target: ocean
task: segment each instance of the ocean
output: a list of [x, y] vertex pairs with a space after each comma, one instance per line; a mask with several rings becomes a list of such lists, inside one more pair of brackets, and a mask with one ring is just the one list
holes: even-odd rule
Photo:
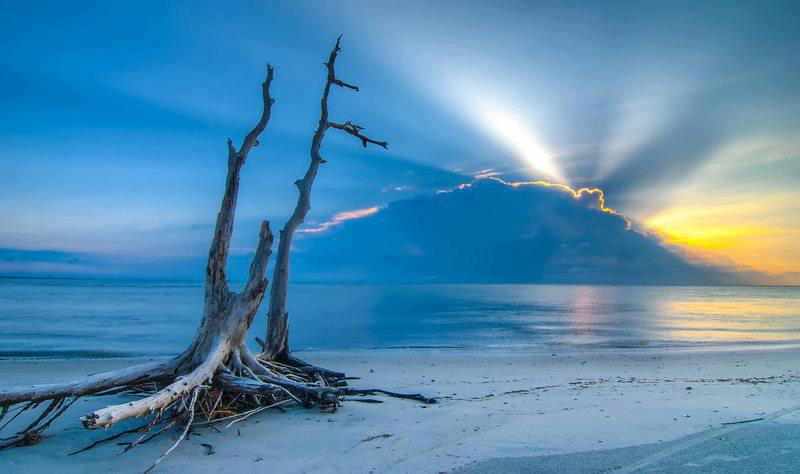
[[[546, 285], [407, 285], [297, 284], [290, 287], [289, 304], [292, 348], [307, 350], [414, 347], [515, 348], [545, 349], [568, 346], [577, 347], [727, 346], [741, 344], [780, 344], [800, 342], [800, 287], [711, 287]], [[86, 358], [91, 357], [162, 356], [180, 352], [191, 340], [202, 313], [202, 283], [0, 278], [0, 357]], [[264, 303], [248, 339], [265, 336]]]

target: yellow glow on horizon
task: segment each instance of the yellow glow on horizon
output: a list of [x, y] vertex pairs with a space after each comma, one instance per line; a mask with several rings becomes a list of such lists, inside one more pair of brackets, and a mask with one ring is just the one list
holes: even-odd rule
[[585, 196], [594, 196], [599, 211], [620, 217], [626, 224], [626, 228], [643, 234], [652, 233], [659, 235], [667, 245], [675, 246], [697, 260], [728, 267], [733, 266], [740, 270], [753, 270], [780, 278], [762, 281], [768, 283], [800, 284], [800, 244], [800, 228], [768, 226], [769, 221], [763, 221], [763, 209], [778, 209], [782, 203], [793, 202], [795, 194], [774, 194], [758, 199], [751, 198], [744, 202], [732, 204], [700, 206], [690, 205], [672, 208], [645, 221], [645, 232], [633, 229], [631, 219], [619, 211], [607, 205], [604, 192], [599, 188], [587, 187], [576, 189], [564, 184], [541, 180], [514, 182], [509, 182], [494, 176], [480, 176], [471, 182], [460, 185], [454, 189], [462, 189], [470, 187], [481, 180], [492, 180], [511, 187], [530, 186], [542, 186], [556, 188], [570, 194], [577, 200]]
[[[800, 229], [773, 225], [769, 222], [762, 222], [761, 210], [775, 208], [774, 204], [767, 203], [763, 199], [739, 204], [714, 206], [678, 207], [670, 209], [647, 220], [644, 226], [660, 234], [666, 243], [676, 245], [688, 251], [696, 257], [718, 263], [732, 263], [736, 265], [771, 274], [800, 272]], [[791, 279], [788, 283], [797, 283]]]
[[779, 135], [758, 135], [743, 137], [720, 145], [709, 153], [705, 164], [669, 191], [665, 201], [666, 207], [656, 214], [642, 217], [645, 228], [661, 235], [665, 242], [701, 260], [755, 271], [769, 275], [759, 283], [800, 284], [800, 189], [796, 185], [796, 177], [792, 164], [800, 150], [800, 139]]

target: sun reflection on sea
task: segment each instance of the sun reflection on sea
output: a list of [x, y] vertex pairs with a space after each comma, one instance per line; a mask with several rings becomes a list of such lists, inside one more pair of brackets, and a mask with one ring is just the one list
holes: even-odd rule
[[659, 325], [663, 330], [662, 336], [667, 339], [701, 342], [745, 341], [760, 342], [796, 339], [797, 335], [792, 325], [794, 318], [789, 316], [797, 310], [787, 301], [752, 299], [733, 300], [703, 299], [693, 299], [665, 302], [663, 315], [668, 315], [661, 320]]
[[574, 295], [569, 307], [568, 318], [567, 324], [569, 325], [570, 331], [573, 335], [578, 337], [583, 344], [599, 342], [600, 338], [600, 333], [607, 320], [607, 311], [600, 307], [602, 302], [609, 303], [608, 298], [609, 294], [598, 287], [592, 286], [579, 286], [574, 288]]

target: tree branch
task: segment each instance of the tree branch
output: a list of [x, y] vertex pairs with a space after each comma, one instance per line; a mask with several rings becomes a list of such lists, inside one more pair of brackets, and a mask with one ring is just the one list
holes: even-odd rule
[[147, 397], [134, 401], [111, 406], [90, 413], [81, 418], [83, 425], [89, 429], [104, 428], [110, 426], [124, 419], [146, 415], [158, 410], [162, 410], [183, 396], [190, 393], [199, 386], [211, 380], [218, 367], [222, 364], [226, 357], [230, 353], [227, 341], [219, 341], [199, 366], [187, 374], [176, 378], [170, 385]]
[[266, 129], [271, 113], [271, 108], [275, 101], [270, 95], [270, 88], [273, 78], [274, 69], [269, 63], [267, 66], [267, 76], [262, 86], [262, 93], [263, 107], [261, 119], [246, 136], [238, 154], [246, 158], [253, 146], [259, 146], [258, 138], [262, 132]]
[[336, 78], [334, 78], [332, 82], [332, 83], [344, 88], [348, 88], [355, 91], [355, 92], [359, 92], [359, 87], [345, 82]]
[[320, 151], [326, 132], [330, 127], [341, 129], [361, 139], [363, 144], [372, 143], [386, 148], [389, 144], [370, 139], [360, 134], [362, 128], [348, 122], [345, 126], [328, 121], [328, 100], [332, 84], [358, 91], [358, 87], [340, 80], [336, 77], [335, 64], [337, 56], [340, 51], [341, 36], [339, 36], [327, 60], [324, 64], [327, 70], [327, 77], [320, 103], [320, 118], [310, 146], [310, 161], [309, 166], [303, 178], [295, 182], [299, 192], [298, 200], [294, 211], [280, 232], [275, 268], [270, 290], [269, 307], [267, 317], [267, 342], [266, 355], [271, 358], [284, 357], [288, 355], [288, 315], [286, 308], [290, 263], [289, 257], [293, 235], [297, 229], [304, 221], [311, 207], [311, 190], [320, 165], [326, 162], [321, 156]]
[[162, 361], [151, 362], [114, 371], [95, 374], [74, 382], [38, 385], [22, 388], [16, 388], [0, 391], [0, 406], [7, 407], [25, 401], [36, 403], [46, 400], [69, 397], [76, 397], [100, 392], [110, 388], [148, 382], [159, 379], [172, 374], [177, 364], [176, 358], [166, 362]]
[[259, 242], [251, 262], [248, 278], [243, 294], [245, 298], [253, 298], [259, 295], [258, 302], [266, 289], [267, 283], [265, 276], [268, 264], [272, 251], [273, 236], [268, 221], [264, 220], [261, 225], [259, 236]]
[[258, 144], [258, 137], [266, 129], [274, 102], [270, 95], [270, 88], [273, 77], [273, 66], [267, 65], [267, 77], [262, 85], [262, 94], [263, 106], [261, 118], [251, 131], [246, 135], [241, 147], [237, 152], [234, 146], [232, 140], [228, 139], [228, 169], [224, 194], [217, 218], [214, 235], [209, 251], [205, 280], [206, 286], [206, 299], [213, 298], [219, 298], [230, 291], [227, 282], [226, 267], [232, 234], [239, 184], [239, 172], [251, 149]]
[[341, 130], [356, 137], [361, 141], [364, 148], [367, 148], [368, 143], [383, 147], [384, 149], [388, 149], [388, 142], [384, 141], [378, 141], [370, 138], [362, 134], [363, 127], [359, 126], [348, 121], [343, 124], [328, 121], [330, 127]]

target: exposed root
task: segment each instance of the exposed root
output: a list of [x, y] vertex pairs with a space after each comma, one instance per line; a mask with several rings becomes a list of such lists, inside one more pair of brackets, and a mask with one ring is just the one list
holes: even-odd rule
[[[68, 409], [79, 397], [76, 397], [67, 402], [64, 398], [54, 399], [37, 418], [26, 427], [10, 437], [0, 439], [0, 450], [13, 446], [26, 446], [36, 444], [43, 438], [42, 432], [52, 424], [52, 422]], [[18, 415], [37, 404], [30, 403], [18, 411], [18, 412], [8, 423], [14, 420]]]
[[108, 427], [124, 419], [143, 416], [166, 408], [186, 394], [191, 392], [211, 379], [216, 371], [220, 366], [228, 352], [227, 345], [219, 343], [204, 362], [191, 372], [175, 379], [175, 381], [163, 389], [145, 398], [132, 402], [107, 407], [84, 416], [81, 420], [86, 428], [94, 429]]
[[426, 404], [434, 404], [437, 402], [435, 398], [426, 397], [420, 394], [410, 394], [394, 392], [378, 389], [366, 389], [346, 388], [342, 390], [342, 395], [370, 395], [383, 394], [391, 397], [419, 401]]
[[[146, 432], [159, 424], [173, 422], [167, 425], [171, 427], [174, 423], [175, 418], [171, 418], [163, 419], [159, 416], [155, 416], [153, 420], [149, 423], [138, 427], [120, 432], [94, 442], [87, 446], [76, 451], [69, 453], [70, 456], [86, 451], [99, 445], [119, 438], [129, 434], [140, 432]], [[144, 441], [139, 442], [141, 445]], [[135, 443], [131, 443], [130, 447]], [[127, 451], [129, 447], [124, 450]]]
[[[123, 393], [129, 395], [145, 395], [141, 399], [107, 407], [87, 415], [81, 419], [87, 428], [107, 427], [127, 418], [152, 415], [150, 421], [138, 427], [108, 436], [70, 454], [74, 455], [127, 435], [137, 435], [125, 448], [124, 452], [151, 440], [170, 429], [181, 419], [185, 423], [182, 435], [153, 465], [150, 470], [178, 446], [186, 436], [195, 420], [200, 420], [200, 426], [228, 420], [227, 428], [255, 414], [271, 408], [280, 409], [286, 404], [295, 403], [307, 408], [316, 407], [323, 411], [335, 411], [345, 399], [375, 403], [380, 400], [348, 397], [380, 394], [392, 397], [413, 400], [428, 404], [435, 403], [435, 399], [418, 394], [399, 393], [376, 388], [350, 388], [346, 381], [354, 379], [342, 373], [318, 367], [293, 357], [284, 357], [277, 361], [254, 355], [245, 347], [230, 351], [222, 342], [216, 346], [203, 363], [184, 375], [175, 376], [171, 382], [164, 380], [142, 383], [142, 378], [136, 378], [134, 383], [117, 387], [104, 386], [103, 391], [94, 391], [93, 395], [111, 395]], [[80, 397], [58, 397], [50, 400], [40, 414], [24, 428], [11, 437], [0, 439], [0, 449], [37, 443], [42, 437], [42, 432]], [[4, 427], [25, 412], [37, 408], [40, 402], [29, 401], [14, 407], [3, 405], [0, 419], [14, 412]]]
[[379, 394], [431, 403], [436, 401], [418, 394], [405, 394], [376, 389], [348, 388], [345, 374], [318, 367], [293, 357], [288, 350], [288, 327], [286, 301], [289, 278], [289, 258], [292, 237], [310, 209], [311, 188], [320, 165], [326, 162], [319, 153], [325, 134], [331, 128], [341, 130], [359, 139], [365, 148], [369, 143], [386, 148], [388, 143], [369, 138], [361, 133], [363, 128], [350, 122], [338, 123], [328, 119], [328, 98], [331, 86], [335, 85], [358, 91], [357, 87], [341, 80], [335, 75], [334, 64], [340, 49], [340, 37], [326, 62], [327, 78], [321, 102], [321, 117], [311, 145], [311, 163], [303, 178], [295, 182], [300, 194], [295, 210], [281, 232], [274, 280], [270, 289], [268, 344], [258, 340], [265, 352], [257, 357], [246, 348], [244, 341], [268, 286], [265, 277], [272, 249], [273, 237], [267, 220], [262, 222], [244, 290], [238, 293], [231, 291], [226, 268], [232, 239], [241, 168], [267, 126], [274, 101], [269, 93], [274, 69], [268, 65], [266, 78], [262, 85], [262, 116], [237, 149], [229, 138], [225, 186], [206, 264], [203, 315], [194, 340], [184, 354], [165, 362], [155, 362], [90, 376], [76, 382], [45, 385], [0, 391], [0, 420], [13, 413], [1, 430], [17, 419], [44, 404], [43, 410], [13, 436], [0, 439], [0, 449], [37, 443], [45, 430], [80, 397], [125, 394], [142, 398], [101, 409], [80, 418], [86, 428], [107, 428], [126, 418], [153, 416], [147, 424], [103, 438], [72, 455], [126, 435], [137, 435], [123, 452], [145, 443], [168, 430], [180, 421], [185, 424], [180, 437], [148, 470], [152, 469], [187, 437], [196, 418], [202, 423], [230, 420], [229, 426], [261, 411], [294, 402], [306, 407], [317, 407], [324, 411], [335, 411], [346, 396]]
[[[166, 432], [182, 419], [185, 424], [180, 436], [145, 472], [152, 470], [186, 438], [196, 420], [201, 419], [199, 426], [228, 420], [227, 428], [257, 413], [273, 408], [282, 410], [283, 405], [294, 402], [308, 408], [316, 406], [323, 411], [335, 411], [345, 399], [375, 403], [380, 400], [345, 398], [351, 396], [379, 394], [426, 403], [436, 403], [435, 399], [418, 394], [399, 393], [375, 388], [363, 389], [347, 387], [347, 380], [354, 379], [342, 373], [320, 368], [295, 358], [284, 358], [279, 361], [263, 359], [263, 355], [255, 356], [245, 347], [229, 351], [226, 344], [218, 344], [204, 362], [184, 375], [177, 376], [166, 386], [155, 383], [126, 385], [108, 388], [94, 394], [110, 395], [125, 392], [131, 394], [146, 394], [141, 399], [104, 408], [81, 418], [87, 428], [107, 427], [127, 418], [152, 415], [150, 421], [140, 426], [108, 436], [70, 454], [74, 455], [128, 435], [139, 435], [131, 442], [127, 443], [121, 454]], [[42, 431], [79, 398], [58, 397], [51, 400], [34, 421], [13, 436], [0, 440], [0, 449], [12, 446], [23, 446], [38, 443], [42, 438]], [[17, 411], [6, 424], [10, 423], [22, 413], [37, 407], [39, 402], [30, 402], [13, 408], [3, 404], [0, 420], [12, 411]]]
[[200, 388], [196, 388], [192, 390], [191, 401], [188, 408], [189, 418], [178, 440], [155, 461], [149, 468], [145, 470], [145, 474], [151, 470], [171, 452], [175, 449], [178, 445], [187, 435], [194, 419], [195, 413], [195, 406]]
[[0, 391], [0, 406], [8, 407], [19, 403], [38, 402], [60, 398], [64, 398], [88, 395], [119, 387], [130, 386], [157, 380], [172, 375], [178, 362], [177, 358], [166, 362], [162, 361], [138, 365], [119, 370], [92, 375], [80, 380], [68, 383], [37, 385], [24, 388], [18, 388]]
[[9, 425], [23, 413], [36, 408], [43, 402], [49, 402], [39, 416], [24, 428], [18, 430], [13, 436], [0, 438], [0, 450], [14, 446], [25, 446], [38, 443], [43, 437], [42, 433], [46, 429], [76, 401], [82, 396], [118, 393], [120, 391], [141, 389], [141, 384], [161, 380], [173, 372], [178, 363], [178, 359], [173, 359], [165, 362], [161, 361], [139, 365], [115, 371], [96, 374], [74, 382], [42, 385], [0, 391], [0, 405], [2, 409], [0, 420], [11, 412], [16, 411], [13, 416], [0, 427], [0, 432]]

